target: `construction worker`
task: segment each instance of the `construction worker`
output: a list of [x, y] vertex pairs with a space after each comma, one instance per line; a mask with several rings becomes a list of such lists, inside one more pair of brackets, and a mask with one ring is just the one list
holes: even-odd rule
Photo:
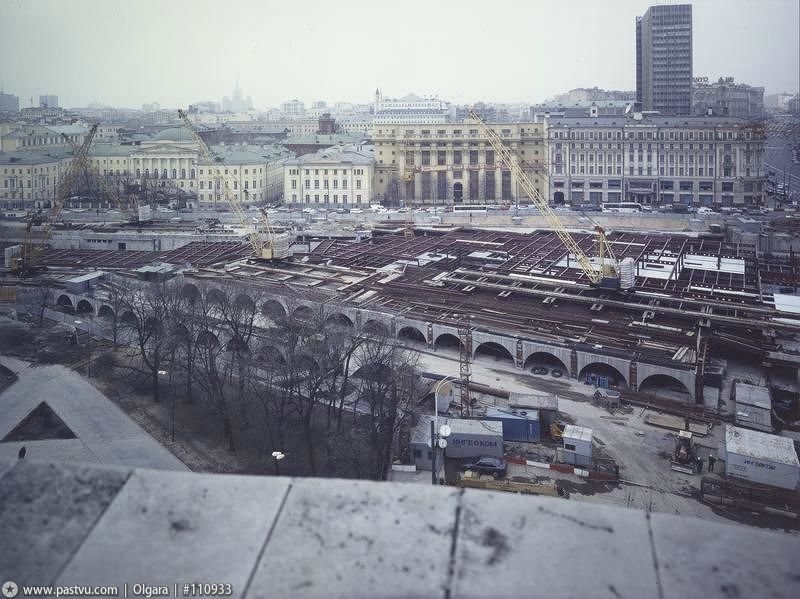
[[709, 454], [708, 459], [708, 471], [710, 472], [714, 472], [714, 470], [716, 459], [713, 455]]

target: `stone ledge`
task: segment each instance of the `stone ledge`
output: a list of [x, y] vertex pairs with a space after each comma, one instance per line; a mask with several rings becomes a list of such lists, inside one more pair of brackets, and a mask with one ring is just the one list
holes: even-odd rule
[[795, 597], [800, 586], [795, 561], [800, 552], [800, 538], [791, 535], [687, 518], [557, 499], [418, 485], [347, 480], [217, 475], [43, 463], [28, 460], [0, 465], [0, 573], [19, 584], [108, 585], [201, 582], [231, 583], [236, 597], [514, 597], [544, 594], [551, 597]]

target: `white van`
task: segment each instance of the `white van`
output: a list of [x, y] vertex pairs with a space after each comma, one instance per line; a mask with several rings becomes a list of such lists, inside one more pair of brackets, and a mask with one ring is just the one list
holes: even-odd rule
[[698, 207], [696, 212], [698, 215], [709, 214], [715, 214], [714, 210], [708, 207]]

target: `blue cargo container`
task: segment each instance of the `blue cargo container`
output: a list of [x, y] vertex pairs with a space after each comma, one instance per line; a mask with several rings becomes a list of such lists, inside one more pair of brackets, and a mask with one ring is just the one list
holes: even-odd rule
[[486, 408], [486, 415], [481, 419], [488, 420], [499, 421], [503, 423], [503, 440], [506, 441], [539, 443], [540, 439], [540, 419], [538, 410], [518, 410], [502, 409], [491, 407]]

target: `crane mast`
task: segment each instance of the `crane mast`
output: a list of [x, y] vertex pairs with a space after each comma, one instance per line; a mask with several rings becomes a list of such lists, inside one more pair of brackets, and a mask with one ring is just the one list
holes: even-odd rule
[[32, 213], [28, 216], [25, 238], [22, 247], [22, 258], [15, 264], [15, 269], [22, 276], [35, 272], [41, 251], [49, 239], [51, 233], [52, 225], [60, 219], [65, 200], [79, 172], [85, 167], [89, 149], [99, 126], [93, 124], [80, 146], [74, 146], [74, 157], [66, 172], [59, 182], [50, 213], [44, 221], [41, 231], [41, 244], [33, 245], [33, 227], [36, 223], [36, 215]]
[[[227, 186], [223, 184], [222, 189], [224, 198], [233, 211], [243, 228], [248, 231], [248, 238], [257, 259], [269, 260], [283, 258], [288, 255], [288, 234], [277, 234], [273, 232], [266, 209], [260, 211], [265, 220], [264, 230], [260, 230], [256, 225], [251, 227], [246, 213], [238, 198], [230, 194]], [[184, 125], [188, 129], [196, 143], [198, 144], [203, 161], [212, 168], [220, 161], [211, 152], [209, 147], [196, 131], [194, 125], [183, 110], [179, 108], [178, 113]], [[219, 169], [215, 167], [215, 186], [220, 187], [221, 177]]]
[[476, 122], [486, 137], [499, 160], [506, 165], [528, 196], [544, 216], [550, 228], [555, 232], [566, 248], [569, 254], [573, 255], [592, 286], [615, 289], [619, 289], [619, 276], [617, 270], [617, 263], [607, 243], [603, 229], [599, 226], [595, 229], [598, 234], [598, 246], [600, 262], [599, 266], [595, 265], [583, 251], [566, 228], [558, 216], [550, 207], [548, 202], [542, 197], [525, 172], [519, 165], [517, 158], [503, 142], [501, 137], [482, 120], [472, 109], [468, 116]]

